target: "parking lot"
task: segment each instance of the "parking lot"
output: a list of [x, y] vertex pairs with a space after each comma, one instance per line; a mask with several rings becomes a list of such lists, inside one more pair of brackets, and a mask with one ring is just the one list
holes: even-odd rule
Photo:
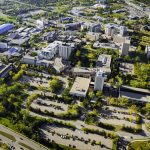
[[123, 125], [127, 126], [136, 127], [137, 125], [135, 120], [136, 120], [135, 116], [134, 115], [130, 115], [129, 112], [129, 110], [122, 108], [115, 107], [111, 106], [109, 106], [106, 108], [101, 110], [101, 114], [99, 118], [100, 123], [101, 122], [110, 124], [111, 121], [111, 124], [116, 125], [123, 126]]
[[48, 89], [49, 85], [48, 82], [50, 81], [45, 78], [42, 78], [42, 79], [38, 77], [33, 77], [25, 76], [25, 74], [21, 80], [21, 82], [22, 82], [24, 83], [29, 82], [31, 86], [40, 87], [38, 86], [47, 87]]
[[[104, 137], [94, 134], [87, 133], [89, 134], [87, 134], [80, 130], [76, 130], [74, 131], [70, 129], [62, 127], [54, 126], [50, 126], [46, 125], [48, 126], [43, 126], [41, 129], [43, 133], [43, 136], [50, 140], [54, 140], [57, 144], [58, 143], [68, 146], [66, 145], [70, 145], [70, 147], [74, 147], [73, 146], [78, 149], [87, 150], [107, 150], [112, 148], [112, 141], [109, 139], [105, 139]], [[102, 147], [97, 143], [101, 142]], [[91, 144], [91, 143], [95, 143], [96, 144]]]
[[40, 108], [40, 110], [44, 112], [45, 110], [50, 112], [54, 112], [56, 114], [63, 113], [61, 112], [66, 112], [68, 108], [68, 105], [63, 103], [61, 103], [56, 100], [51, 101], [49, 100], [44, 100], [38, 99], [34, 101], [31, 105], [31, 107], [36, 108]]

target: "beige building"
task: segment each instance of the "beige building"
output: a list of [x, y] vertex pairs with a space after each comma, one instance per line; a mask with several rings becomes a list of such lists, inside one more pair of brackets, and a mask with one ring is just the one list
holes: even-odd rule
[[91, 32], [87, 32], [86, 34], [86, 38], [91, 41], [95, 41], [99, 40], [100, 36], [100, 34], [98, 33]]
[[130, 43], [130, 37], [126, 37], [119, 34], [113, 36], [113, 41], [116, 45], [121, 46], [122, 43]]
[[100, 69], [100, 70], [105, 72], [107, 75], [111, 73], [111, 62], [112, 56], [110, 55], [105, 54], [101, 54], [100, 56], [99, 54], [98, 60], [96, 64], [96, 67]]
[[70, 95], [82, 97], [86, 97], [89, 87], [91, 80], [90, 78], [76, 77], [76, 78], [72, 87], [70, 91]]
[[130, 44], [128, 43], [123, 43], [120, 50], [120, 54], [121, 56], [125, 56], [128, 55], [129, 50], [130, 48]]
[[52, 67], [54, 67], [56, 71], [60, 73], [61, 72], [65, 69], [66, 69], [66, 66], [63, 64], [62, 59], [63, 58], [55, 58], [54, 62], [54, 66]]
[[119, 69], [123, 74], [127, 74], [134, 75], [134, 64], [128, 63], [121, 63]]

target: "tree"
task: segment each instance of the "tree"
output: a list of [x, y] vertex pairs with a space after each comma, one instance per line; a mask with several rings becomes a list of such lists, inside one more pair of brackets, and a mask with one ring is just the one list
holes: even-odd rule
[[150, 114], [150, 103], [147, 103], [145, 107], [145, 111], [148, 113], [146, 114]]
[[117, 76], [116, 79], [117, 80], [116, 85], [118, 87], [119, 91], [119, 98], [120, 96], [120, 88], [123, 83], [123, 81], [121, 77]]
[[117, 105], [117, 101], [116, 98], [112, 97], [110, 97], [109, 100], [108, 100], [110, 105]]
[[77, 63], [78, 67], [81, 67], [81, 61], [78, 61]]
[[129, 109], [130, 113], [134, 113], [132, 112], [137, 113], [138, 111], [138, 109], [136, 105], [132, 105]]
[[129, 100], [128, 99], [124, 97], [120, 97], [119, 100], [119, 105], [122, 106], [126, 106], [128, 104]]
[[49, 82], [50, 88], [50, 90], [55, 93], [56, 92], [60, 91], [62, 89], [63, 85], [63, 84], [59, 79], [55, 78], [54, 78]]
[[24, 70], [22, 68], [18, 73], [13, 76], [12, 79], [15, 81], [19, 80], [23, 75], [24, 74]]
[[4, 82], [4, 78], [0, 78], [0, 84], [1, 86]]
[[97, 91], [96, 95], [98, 98], [102, 98], [103, 96], [103, 92], [101, 91]]
[[38, 96], [38, 94], [34, 94], [30, 95], [27, 99], [27, 103], [26, 104], [28, 108], [29, 108], [32, 103]]
[[88, 95], [90, 99], [93, 99], [95, 96], [94, 92], [89, 92], [89, 94]]
[[77, 49], [76, 56], [76, 57], [80, 57], [81, 56], [81, 52], [78, 50]]

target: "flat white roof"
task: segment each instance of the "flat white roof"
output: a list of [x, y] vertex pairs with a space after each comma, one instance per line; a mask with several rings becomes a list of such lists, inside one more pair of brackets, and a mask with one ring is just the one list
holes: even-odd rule
[[72, 95], [81, 96], [85, 97], [87, 93], [91, 80], [90, 78], [76, 77], [76, 78], [72, 87], [70, 91], [71, 96]]
[[102, 61], [103, 68], [104, 67], [106, 67], [110, 68], [111, 62], [111, 60], [112, 56], [110, 55], [105, 54], [101, 54], [100, 56], [99, 54], [98, 61]]

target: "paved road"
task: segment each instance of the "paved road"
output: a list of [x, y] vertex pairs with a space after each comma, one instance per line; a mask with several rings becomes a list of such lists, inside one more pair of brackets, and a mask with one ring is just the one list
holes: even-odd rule
[[[85, 124], [84, 122], [79, 120], [75, 121], [70, 121], [72, 120], [68, 121], [61, 119], [59, 119], [51, 117], [39, 115], [32, 112], [30, 112], [30, 115], [35, 116], [46, 118], [48, 119], [49, 118], [53, 118], [54, 120], [61, 121], [72, 124], [72, 125], [76, 126], [77, 129], [82, 129], [83, 127], [83, 126], [90, 129], [97, 129], [101, 131], [102, 130], [109, 132], [111, 131], [104, 129], [97, 126], [89, 125]], [[135, 134], [122, 131], [118, 131], [114, 133], [118, 134], [120, 137], [126, 137], [124, 138], [128, 141], [130, 141], [134, 139], [140, 139], [150, 137], [150, 132], [146, 130], [144, 123], [143, 121], [142, 128], [144, 131], [140, 134]]]
[[28, 150], [28, 148], [26, 148], [23, 146], [22, 146], [19, 144], [20, 142], [30, 147], [34, 150], [47, 150], [49, 149], [39, 144], [34, 141], [33, 141], [30, 139], [29, 139], [26, 137], [18, 133], [17, 133], [14, 131], [2, 125], [0, 125], [0, 131], [2, 131], [13, 136], [14, 138], [15, 136], [16, 141], [12, 142], [12, 140], [0, 134], [0, 139], [4, 142], [11, 146], [13, 145], [14, 146], [16, 150], [20, 150], [21, 146], [24, 150]]
[[39, 7], [35, 5], [22, 2], [15, 0], [9, 0], [13, 2], [14, 2], [28, 6], [40, 9], [44, 9], [44, 7]]
[[130, 6], [131, 6], [135, 9], [143, 13], [148, 16], [149, 14], [150, 16], [150, 12], [148, 11], [146, 11], [142, 10], [142, 7], [133, 3], [132, 0], [125, 0], [126, 3]]

